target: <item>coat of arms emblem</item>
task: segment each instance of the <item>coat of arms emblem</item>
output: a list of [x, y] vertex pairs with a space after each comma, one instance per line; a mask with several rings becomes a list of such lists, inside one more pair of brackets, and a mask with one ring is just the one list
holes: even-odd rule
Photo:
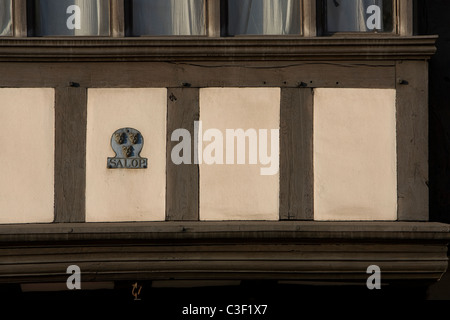
[[148, 159], [140, 157], [140, 153], [143, 147], [144, 140], [142, 134], [138, 130], [131, 128], [122, 128], [113, 133], [111, 140], [111, 146], [117, 156], [108, 159], [107, 164], [108, 169], [146, 169], [147, 165]]

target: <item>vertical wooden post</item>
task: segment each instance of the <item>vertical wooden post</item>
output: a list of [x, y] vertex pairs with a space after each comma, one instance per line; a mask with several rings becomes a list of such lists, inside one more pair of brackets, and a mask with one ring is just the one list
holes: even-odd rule
[[55, 222], [65, 223], [72, 222], [85, 222], [85, 200], [86, 178], [86, 138], [87, 116], [87, 89], [78, 87], [62, 87], [56, 88], [55, 107], [55, 214]]
[[314, 216], [313, 208], [314, 204], [313, 173], [313, 91], [309, 88], [282, 88], [281, 99], [280, 130], [280, 220], [313, 220]]
[[221, 29], [220, 31], [221, 25], [221, 7], [220, 0], [209, 0], [207, 1], [206, 2], [206, 11], [207, 17], [206, 21], [207, 25], [207, 33], [209, 37], [220, 37], [221, 33]]
[[27, 37], [27, 1], [25, 0], [13, 0], [13, 16], [14, 36], [17, 37]]
[[398, 185], [398, 220], [403, 221], [429, 221], [429, 199], [428, 178], [428, 81], [428, 65], [426, 61], [399, 61], [396, 66], [398, 79], [397, 90], [397, 133]]
[[316, 4], [316, 0], [303, 0], [303, 8], [302, 12], [303, 20], [303, 36], [306, 37], [313, 37], [317, 36], [317, 25]]
[[[195, 88], [168, 88], [168, 95], [167, 137], [166, 194], [166, 220], [171, 221], [199, 221], [199, 168], [198, 164], [194, 164], [194, 149], [194, 122], [199, 120], [199, 90]], [[178, 129], [185, 129], [189, 131], [191, 138], [191, 164], [185, 164], [177, 165], [173, 163], [171, 156], [173, 148], [182, 141], [172, 141], [171, 138], [173, 131]]]
[[398, 24], [399, 34], [402, 36], [412, 36], [413, 34], [414, 27], [413, 26], [413, 0], [398, 0]]
[[125, 17], [124, 0], [111, 0], [111, 6], [110, 10], [111, 14], [110, 16], [111, 32], [112, 37], [124, 37], [125, 35]]

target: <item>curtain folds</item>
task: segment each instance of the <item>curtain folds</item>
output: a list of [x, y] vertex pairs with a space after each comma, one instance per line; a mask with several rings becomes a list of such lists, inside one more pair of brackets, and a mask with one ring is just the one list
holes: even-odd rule
[[[39, 36], [109, 36], [109, 0], [36, 0], [36, 18], [35, 33]], [[72, 5], [77, 5], [80, 9], [80, 15], [79, 28], [68, 28], [67, 21], [74, 13], [67, 13], [68, 8]]]
[[[327, 30], [330, 32], [363, 32], [372, 31], [367, 28], [366, 22], [370, 15], [371, 14], [367, 14], [367, 8], [372, 5], [376, 5], [380, 7], [381, 11], [381, 15], [383, 15], [383, 0], [327, 0]], [[381, 16], [381, 30], [383, 30], [383, 20]]]
[[228, 35], [281, 35], [300, 34], [300, 25], [301, 21], [300, 14], [300, 0], [228, 0]]
[[12, 1], [10, 0], [0, 0], [0, 36], [8, 36], [12, 35], [12, 14], [11, 16]]
[[205, 20], [204, 0], [133, 0], [132, 5], [132, 14], [133, 18], [132, 25], [132, 34], [136, 36], [147, 35], [153, 35], [157, 36], [164, 35], [206, 35]]

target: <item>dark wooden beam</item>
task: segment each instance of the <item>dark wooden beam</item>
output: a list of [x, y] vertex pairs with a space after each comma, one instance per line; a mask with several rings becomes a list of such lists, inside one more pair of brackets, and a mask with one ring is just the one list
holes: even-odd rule
[[189, 83], [191, 88], [214, 87], [281, 87], [298, 88], [302, 86], [326, 88], [395, 88], [395, 62], [378, 61], [364, 62], [359, 61], [349, 62], [302, 62], [294, 63], [275, 61], [255, 62], [208, 62], [186, 63], [152, 62], [123, 62], [119, 63], [109, 62], [87, 63], [12, 63], [0, 62], [0, 86], [15, 87], [55, 87], [63, 83], [68, 83], [74, 79], [86, 87], [106, 88], [129, 87], [183, 87], [183, 83]]
[[[168, 88], [167, 141], [166, 188], [166, 220], [173, 221], [199, 221], [199, 166], [194, 163], [194, 141], [195, 137], [194, 132], [194, 122], [199, 120], [199, 90], [194, 88]], [[171, 137], [173, 132], [178, 129], [185, 129], [190, 133], [191, 139], [191, 164], [186, 164], [176, 165], [172, 160], [171, 155], [174, 147], [182, 141], [172, 141]]]
[[0, 244], [4, 245], [16, 243], [38, 243], [44, 241], [50, 242], [107, 241], [111, 242], [118, 241], [171, 241], [175, 240], [183, 242], [203, 239], [207, 241], [213, 240], [219, 242], [226, 240], [247, 240], [267, 242], [277, 239], [285, 241], [332, 239], [333, 241], [342, 240], [353, 240], [358, 242], [387, 241], [446, 241], [450, 241], [450, 224], [430, 222], [345, 222], [331, 221], [327, 222], [309, 221], [220, 221], [214, 222], [196, 221], [186, 221], [180, 222], [166, 221], [163, 222], [77, 223], [53, 224], [14, 224], [0, 225]]
[[397, 167], [398, 181], [398, 219], [401, 221], [427, 221], [429, 217], [428, 157], [428, 83], [426, 80], [428, 76], [428, 64], [419, 61], [415, 62], [401, 61], [397, 63], [397, 159], [398, 163]]
[[87, 114], [87, 92], [86, 88], [78, 87], [56, 87], [55, 108], [55, 117], [56, 121], [55, 126], [55, 222], [61, 223], [74, 222], [85, 222], [85, 198], [86, 176], [86, 136]]
[[314, 217], [314, 190], [313, 185], [314, 181], [313, 172], [313, 93], [312, 89], [306, 88], [299, 88], [295, 89], [287, 88], [283, 88], [281, 92], [280, 140], [280, 220], [312, 220]]

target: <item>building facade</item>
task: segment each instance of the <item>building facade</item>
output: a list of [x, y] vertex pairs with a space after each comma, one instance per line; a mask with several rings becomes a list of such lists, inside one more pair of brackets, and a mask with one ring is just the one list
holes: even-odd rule
[[6, 149], [1, 153], [0, 216], [0, 284], [33, 291], [62, 285], [65, 289], [69, 266], [79, 267], [83, 286], [116, 288], [122, 283], [144, 283], [149, 289], [163, 286], [265, 282], [324, 288], [366, 288], [369, 267], [378, 266], [386, 292], [423, 292], [446, 273], [449, 225], [430, 219], [428, 131], [429, 60], [436, 52], [437, 35], [419, 35], [419, 2], [392, 0], [325, 1], [303, 0], [241, 1], [197, 0], [183, 1], [71, 0], [2, 0], [0, 19], [0, 120], [5, 131], [0, 140]]

